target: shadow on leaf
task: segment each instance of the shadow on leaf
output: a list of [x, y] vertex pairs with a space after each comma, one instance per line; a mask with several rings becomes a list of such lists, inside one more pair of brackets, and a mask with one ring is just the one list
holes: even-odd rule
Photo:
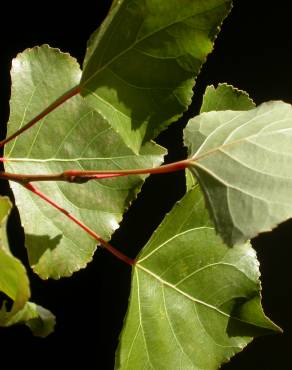
[[38, 263], [41, 258], [46, 251], [55, 249], [58, 245], [62, 238], [62, 234], [58, 235], [53, 238], [51, 238], [47, 235], [36, 235], [26, 234], [26, 245], [29, 246], [29, 259], [30, 263], [32, 266]]
[[278, 327], [267, 318], [261, 308], [259, 298], [254, 296], [252, 299], [247, 299], [239, 298], [235, 299], [235, 303], [232, 310], [230, 314], [230, 319], [228, 323], [227, 329], [227, 333], [230, 337], [241, 336], [250, 337], [254, 337], [271, 334], [277, 332], [281, 332], [281, 329]]

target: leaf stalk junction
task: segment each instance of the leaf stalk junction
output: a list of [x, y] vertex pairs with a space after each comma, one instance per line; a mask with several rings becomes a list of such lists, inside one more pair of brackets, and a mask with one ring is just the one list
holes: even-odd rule
[[[3, 171], [0, 172], [0, 179], [12, 181], [16, 182], [42, 199], [63, 214], [69, 219], [90, 235], [106, 249], [118, 259], [131, 266], [135, 265], [135, 260], [130, 258], [119, 251], [95, 232], [88, 227], [65, 209], [59, 205], [52, 199], [38, 189], [32, 182], [53, 181], [60, 181], [78, 184], [86, 183], [91, 180], [96, 180], [123, 176], [147, 174], [159, 174], [172, 172], [185, 169], [190, 164], [190, 160], [179, 161], [154, 168], [149, 168], [122, 170], [98, 171], [84, 171], [68, 170], [60, 173], [52, 174], [29, 174], [11, 173]], [[21, 128], [0, 142], [0, 148], [20, 135], [32, 127], [50, 113], [76, 95], [80, 94], [80, 85], [77, 85], [58, 98], [50, 105]], [[14, 161], [12, 159], [1, 157], [0, 162]]]

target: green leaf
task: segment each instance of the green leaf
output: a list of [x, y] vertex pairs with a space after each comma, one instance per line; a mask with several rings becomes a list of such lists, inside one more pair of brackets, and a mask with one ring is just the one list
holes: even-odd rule
[[292, 199], [292, 165], [291, 156], [292, 134], [292, 110], [290, 105], [279, 101], [263, 103], [257, 108], [247, 111], [228, 111], [204, 113], [190, 120], [185, 130], [185, 142], [192, 160], [191, 170], [198, 180], [205, 194], [209, 210], [217, 230], [228, 245], [232, 245], [240, 243], [256, 236], [261, 232], [268, 231], [292, 216], [292, 203], [288, 200]]
[[249, 110], [255, 108], [255, 104], [246, 92], [238, 89], [229, 84], [223, 83], [218, 85], [216, 89], [213, 85], [207, 87], [204, 95], [200, 113], [212, 111], [237, 110]]
[[90, 38], [84, 64], [84, 70], [81, 81], [81, 93], [91, 105], [107, 119], [111, 125], [122, 137], [126, 144], [138, 153], [141, 145], [155, 137], [172, 122], [178, 119], [191, 103], [193, 85], [202, 65], [213, 48], [213, 43], [222, 22], [230, 10], [231, 0], [122, 0], [116, 2], [102, 25]]
[[[248, 110], [254, 108], [255, 104], [246, 92], [238, 89], [232, 86], [225, 83], [218, 84], [217, 89], [213, 85], [207, 86], [207, 87], [203, 97], [202, 107], [201, 105], [200, 113], [212, 111], [231, 110]], [[196, 180], [192, 173], [189, 169], [185, 169], [186, 181], [186, 187], [188, 191], [196, 184]]]
[[[75, 96], [47, 116], [43, 120], [10, 143], [5, 148], [5, 168], [8, 173], [45, 174], [59, 173], [68, 170], [115, 170], [158, 166], [163, 161], [164, 149], [153, 143], [148, 143], [141, 148], [140, 155], [134, 154], [101, 116], [86, 104], [82, 96]], [[82, 231], [62, 214], [28, 191], [19, 184], [10, 182], [25, 232], [25, 241], [31, 266], [42, 278], [68, 276], [83, 267], [91, 260], [96, 247], [96, 241], [86, 233]], [[34, 117], [57, 98], [78, 84], [81, 74], [78, 64], [72, 57], [48, 46], [31, 48], [13, 60], [12, 79], [11, 115], [8, 125], [8, 135], [14, 132], [25, 123]], [[43, 182], [36, 185], [39, 189], [105, 239], [109, 239], [121, 220], [123, 214], [139, 191], [146, 176], [134, 176], [121, 178], [92, 181], [85, 184], [77, 184], [58, 182]]]
[[180, 369], [197, 370], [216, 370], [256, 336], [281, 330], [265, 316], [260, 304], [260, 288], [258, 265], [255, 252], [249, 243], [230, 248], [223, 244], [210, 223], [202, 196], [197, 185], [183, 197], [164, 220], [140, 254], [134, 267], [129, 308], [116, 357], [116, 369], [125, 370], [140, 369], [143, 363], [143, 369], [172, 370]]
[[40, 306], [28, 301], [30, 297], [29, 281], [24, 267], [21, 262], [11, 254], [6, 233], [6, 223], [12, 206], [10, 200], [6, 197], [0, 196], [0, 292], [4, 293], [7, 297], [13, 301], [12, 309], [8, 310], [7, 309], [5, 301], [0, 308], [0, 326], [5, 327], [20, 323], [24, 323], [29, 326], [34, 335], [45, 337], [54, 330], [55, 322], [55, 316], [49, 311]]
[[46, 337], [54, 331], [56, 320], [54, 315], [48, 310], [32, 302], [26, 302], [26, 303], [22, 310], [19, 311], [13, 315], [7, 323], [6, 326], [9, 326], [21, 323], [25, 323], [25, 325], [29, 327], [32, 332], [34, 336], [42, 337]]
[[192, 189], [196, 184], [197, 183], [195, 178], [192, 173], [187, 167], [185, 170], [186, 187], [186, 191], [188, 191]]

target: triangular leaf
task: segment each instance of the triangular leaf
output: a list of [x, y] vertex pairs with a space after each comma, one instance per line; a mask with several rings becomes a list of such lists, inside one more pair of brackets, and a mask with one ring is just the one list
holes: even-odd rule
[[[162, 162], [165, 150], [153, 143], [148, 143], [141, 148], [140, 155], [134, 154], [101, 116], [86, 104], [81, 96], [75, 96], [5, 147], [5, 168], [8, 173], [47, 174], [58, 173], [68, 170], [112, 170], [124, 168], [139, 168], [157, 166]], [[63, 215], [16, 183], [10, 183], [15, 197], [26, 236], [26, 244], [31, 266], [42, 278], [68, 276], [89, 263], [96, 248], [96, 242], [91, 236], [81, 231]], [[45, 45], [28, 50], [21, 54], [13, 61], [12, 78], [11, 116], [8, 125], [8, 135], [16, 130], [24, 123], [36, 115], [66, 91], [78, 84], [81, 72], [76, 61], [68, 55]], [[121, 220], [123, 212], [128, 208], [142, 186], [145, 176], [134, 176], [126, 178], [109, 179], [80, 184], [50, 182], [38, 184], [38, 188], [75, 216], [105, 239], [109, 239]]]
[[6, 307], [6, 302], [3, 302], [2, 307], [0, 305], [0, 326], [5, 327], [20, 323], [25, 323], [32, 331], [35, 335], [45, 337], [53, 331], [55, 323], [55, 316], [49, 311], [40, 306], [28, 301], [30, 294], [29, 282], [25, 268], [20, 261], [12, 255], [10, 251], [6, 234], [6, 227], [7, 219], [11, 209], [11, 204], [8, 198], [0, 196], [0, 292], [3, 293], [14, 303], [9, 311]]
[[261, 104], [258, 108], [247, 111], [228, 111], [204, 113], [190, 120], [185, 130], [185, 141], [193, 164], [189, 167], [197, 178], [205, 194], [209, 210], [217, 230], [229, 246], [240, 243], [256, 236], [261, 232], [268, 231], [292, 216], [292, 165], [291, 156], [292, 134], [292, 110], [290, 105], [278, 101]]
[[238, 89], [232, 86], [225, 83], [218, 84], [216, 88], [212, 85], [207, 87], [203, 97], [202, 107], [201, 105], [200, 113], [212, 111], [237, 110], [241, 111], [250, 109], [255, 108], [255, 104], [246, 92]]
[[107, 119], [114, 129], [120, 134], [127, 145], [138, 153], [142, 144], [155, 137], [172, 122], [176, 120], [187, 108], [191, 101], [194, 80], [206, 58], [213, 48], [214, 39], [218, 32], [221, 23], [230, 10], [231, 0], [169, 0], [165, 1], [157, 0], [122, 0], [117, 1], [102, 25], [91, 37], [88, 46], [81, 83], [81, 92], [90, 104]]
[[214, 370], [249, 343], [254, 336], [279, 331], [278, 327], [266, 318], [260, 305], [260, 287], [258, 265], [255, 252], [249, 243], [232, 248], [227, 247], [216, 234], [210, 223], [199, 188], [196, 186], [177, 204], [163, 222], [140, 254], [134, 267], [132, 279], [132, 287], [129, 307], [116, 358], [116, 369], [125, 370], [132, 370], [140, 368], [158, 370], [165, 369]]

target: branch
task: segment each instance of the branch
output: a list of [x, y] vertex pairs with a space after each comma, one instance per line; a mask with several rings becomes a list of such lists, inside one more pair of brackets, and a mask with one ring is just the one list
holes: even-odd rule
[[131, 266], [135, 264], [135, 260], [128, 257], [116, 249], [92, 230], [89, 228], [79, 220], [72, 215], [66, 210], [60, 206], [30, 183], [26, 183], [28, 184], [23, 185], [24, 187], [38, 196], [55, 208], [62, 213], [81, 228], [90, 235], [96, 240], [106, 249], [112, 254], [119, 259], [127, 264]]
[[[4, 179], [17, 182], [23, 185], [27, 184], [31, 182], [40, 181], [60, 181], [74, 183], [84, 183], [90, 180], [94, 180], [113, 177], [133, 175], [148, 174], [159, 174], [172, 172], [185, 169], [189, 166], [190, 160], [187, 159], [158, 167], [154, 168], [136, 169], [113, 171], [78, 171], [74, 170], [66, 171], [56, 174], [42, 174], [38, 175], [28, 174], [17, 174], [5, 172], [0, 172], [0, 179]], [[9, 159], [2, 159], [5, 161], [9, 161]]]
[[14, 133], [5, 139], [1, 141], [0, 142], [0, 148], [30, 128], [42, 119], [51, 112], [71, 98], [76, 95], [80, 93], [80, 87], [79, 85], [74, 87], [65, 93], [60, 97], [56, 99], [53, 103], [46, 108], [39, 114], [26, 124]]

